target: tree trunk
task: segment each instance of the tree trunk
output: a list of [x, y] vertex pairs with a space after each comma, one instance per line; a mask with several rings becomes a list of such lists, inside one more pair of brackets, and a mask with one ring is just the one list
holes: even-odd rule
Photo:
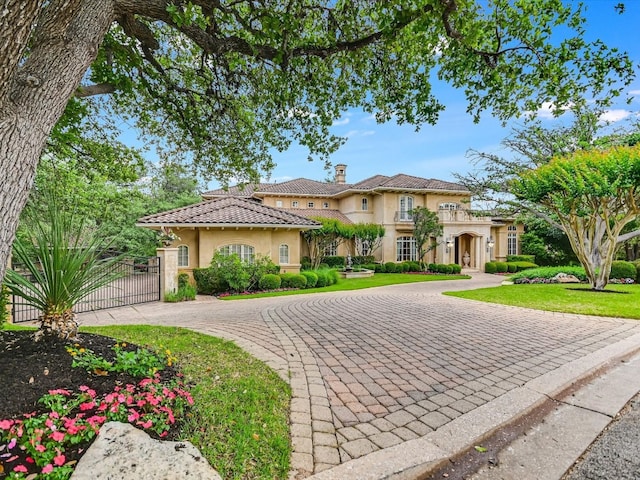
[[[28, 56], [24, 62], [12, 64], [9, 58], [0, 59], [0, 165], [0, 171], [3, 177], [0, 186], [0, 216], [2, 223], [0, 230], [0, 279], [4, 276], [20, 214], [26, 203], [35, 175], [37, 165], [46, 141], [52, 129], [63, 113], [66, 106], [95, 57], [106, 32], [115, 17], [113, 2], [109, 0], [50, 0], [40, 13]], [[11, 39], [24, 27], [17, 21], [25, 15], [20, 9], [9, 10], [8, 29], [2, 32], [5, 39]], [[12, 29], [12, 16], [18, 26]]]

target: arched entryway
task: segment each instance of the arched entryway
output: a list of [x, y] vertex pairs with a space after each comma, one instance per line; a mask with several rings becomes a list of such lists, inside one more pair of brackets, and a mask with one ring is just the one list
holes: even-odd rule
[[479, 254], [477, 246], [477, 237], [468, 233], [464, 233], [456, 237], [455, 242], [455, 263], [465, 268], [478, 269], [480, 264]]

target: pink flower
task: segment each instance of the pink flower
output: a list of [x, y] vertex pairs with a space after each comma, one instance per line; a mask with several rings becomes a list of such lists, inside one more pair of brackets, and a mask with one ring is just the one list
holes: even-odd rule
[[96, 394], [95, 390], [91, 389], [87, 386], [83, 386], [79, 387], [80, 391], [87, 393], [91, 398], [95, 398]]
[[11, 428], [14, 423], [14, 421], [12, 420], [0, 420], [0, 429], [4, 430], [8, 430]]
[[49, 394], [52, 395], [59, 395], [68, 396], [71, 394], [68, 390], [62, 389], [56, 389], [54, 390], [49, 390]]
[[138, 425], [142, 426], [145, 429], [150, 429], [153, 424], [151, 420], [149, 420], [145, 422], [138, 422]]
[[46, 451], [46, 447], [45, 446], [41, 444], [36, 444], [34, 448], [39, 452], [41, 453]]
[[28, 470], [27, 469], [24, 465], [16, 465], [13, 469], [13, 471], [18, 472], [27, 473]]
[[26, 457], [25, 460], [26, 462], [31, 464], [35, 463], [35, 460], [31, 457]]
[[150, 384], [154, 382], [153, 381], [151, 378], [145, 378], [139, 382], [139, 384], [141, 387], [145, 387], [145, 386]]
[[7, 446], [8, 449], [12, 449], [16, 446], [17, 442], [16, 438], [12, 438], [8, 445]]
[[52, 472], [54, 467], [53, 466], [52, 464], [47, 464], [44, 468], [43, 466], [42, 472], [43, 474], [47, 474]]
[[128, 420], [129, 422], [133, 422], [139, 419], [140, 417], [139, 413], [138, 412], [134, 410], [130, 410], [130, 415], [128, 416]]
[[64, 454], [60, 454], [53, 458], [53, 460], [55, 465], [57, 466], [61, 466], [65, 464], [66, 459]]
[[62, 442], [64, 439], [65, 435], [63, 432], [55, 431], [49, 436], [55, 441], [58, 442]]
[[94, 401], [89, 402], [81, 403], [79, 407], [81, 411], [84, 411], [89, 410], [95, 408], [96, 405]]

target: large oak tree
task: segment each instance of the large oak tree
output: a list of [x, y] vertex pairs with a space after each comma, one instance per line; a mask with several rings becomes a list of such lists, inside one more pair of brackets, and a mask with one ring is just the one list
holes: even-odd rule
[[187, 160], [223, 181], [233, 177], [251, 180], [272, 166], [270, 151], [286, 149], [293, 140], [309, 147], [310, 155], [324, 159], [342, 143], [327, 130], [344, 109], [358, 106], [375, 113], [380, 121], [392, 119], [417, 125], [436, 121], [443, 107], [430, 89], [435, 75], [466, 92], [469, 112], [477, 118], [486, 109], [504, 121], [523, 109], [533, 110], [545, 101], [561, 106], [591, 95], [606, 102], [634, 77], [629, 57], [599, 43], [585, 43], [580, 4], [558, 0], [344, 0], [3, 0], [0, 12], [0, 169], [4, 177], [0, 187], [0, 278], [3, 274], [20, 213], [26, 201], [40, 156], [61, 117], [76, 112], [78, 103], [99, 100], [99, 111], [129, 118], [148, 140], [156, 139], [166, 155]]

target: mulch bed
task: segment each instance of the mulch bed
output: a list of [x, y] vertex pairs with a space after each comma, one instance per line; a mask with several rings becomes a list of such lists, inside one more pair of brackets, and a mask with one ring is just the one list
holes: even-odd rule
[[[79, 345], [110, 361], [114, 359], [113, 347], [117, 341], [112, 338], [99, 335], [80, 333], [77, 339], [70, 341], [48, 339], [35, 342], [33, 338], [34, 331], [0, 331], [0, 420], [7, 419], [22, 418], [23, 414], [44, 412], [43, 406], [37, 401], [50, 390], [61, 389], [78, 392], [80, 386], [85, 385], [96, 391], [98, 398], [113, 391], [115, 387], [137, 382], [141, 380], [124, 373], [110, 373], [106, 375], [95, 375], [81, 368], [72, 368], [72, 357], [65, 348], [70, 345]], [[79, 458], [89, 445], [78, 445], [75, 451], [66, 450], [67, 459]], [[177, 372], [173, 367], [167, 367], [161, 374], [161, 380], [168, 380], [175, 376]], [[175, 424], [165, 439], [174, 439], [177, 431]], [[137, 345], [127, 345], [126, 350], [136, 351]]]

